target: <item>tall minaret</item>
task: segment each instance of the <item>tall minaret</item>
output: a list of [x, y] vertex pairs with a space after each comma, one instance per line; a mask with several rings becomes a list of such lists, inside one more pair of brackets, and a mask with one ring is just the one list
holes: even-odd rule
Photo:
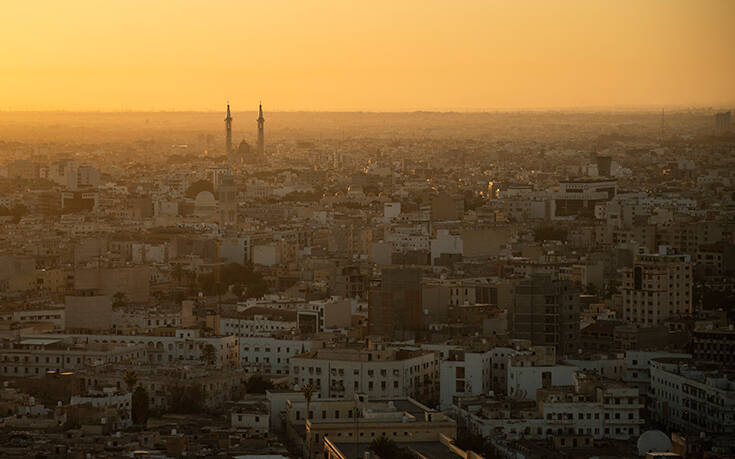
[[258, 127], [258, 131], [257, 146], [258, 152], [261, 157], [264, 153], [264, 119], [263, 115], [262, 104], [259, 104], [259, 116], [257, 120]]
[[229, 154], [232, 152], [232, 119], [231, 115], [229, 101], [227, 104], [227, 115], [225, 119], [226, 133], [226, 153]]

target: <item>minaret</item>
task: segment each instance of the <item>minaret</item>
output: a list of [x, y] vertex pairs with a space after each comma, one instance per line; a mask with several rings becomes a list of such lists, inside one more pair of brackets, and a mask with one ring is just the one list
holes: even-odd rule
[[226, 133], [226, 153], [229, 154], [232, 152], [232, 119], [231, 115], [229, 101], [227, 104], [227, 115], [225, 119]]
[[257, 147], [259, 155], [263, 156], [264, 152], [264, 119], [263, 115], [262, 104], [259, 104], [259, 116], [257, 120], [258, 128]]

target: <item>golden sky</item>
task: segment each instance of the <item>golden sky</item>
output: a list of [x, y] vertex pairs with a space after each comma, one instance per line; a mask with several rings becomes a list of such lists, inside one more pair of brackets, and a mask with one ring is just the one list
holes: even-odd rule
[[228, 98], [236, 109], [252, 109], [261, 99], [267, 110], [459, 110], [696, 105], [726, 105], [735, 101], [735, 0], [368, 0], [223, 1], [213, 0], [42, 0], [22, 1], [0, 0], [0, 110], [221, 110]]

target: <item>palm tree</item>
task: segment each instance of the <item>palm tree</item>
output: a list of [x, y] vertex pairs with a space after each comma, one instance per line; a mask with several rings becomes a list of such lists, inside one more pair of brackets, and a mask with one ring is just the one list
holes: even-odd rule
[[308, 413], [310, 409], [310, 404], [313, 396], [315, 392], [315, 389], [313, 385], [309, 383], [310, 384], [306, 384], [301, 387], [301, 391], [304, 396], [306, 402], [307, 412], [307, 416], [306, 416], [308, 419]]
[[130, 370], [128, 370], [124, 375], [124, 381], [128, 389], [128, 390], [132, 392], [138, 381], [137, 375], [134, 371]]
[[[313, 396], [315, 392], [315, 388], [312, 384], [308, 383], [301, 387], [301, 391], [304, 396], [306, 403], [306, 414], [305, 419], [309, 420], [310, 404]], [[312, 456], [312, 438], [310, 435], [308, 443], [308, 457], [311, 458]]]

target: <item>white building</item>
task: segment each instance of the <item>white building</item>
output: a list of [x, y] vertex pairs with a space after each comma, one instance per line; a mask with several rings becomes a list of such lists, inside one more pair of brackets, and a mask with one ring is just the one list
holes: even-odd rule
[[221, 316], [220, 321], [220, 334], [226, 335], [245, 336], [270, 336], [273, 332], [293, 330], [297, 329], [297, 315], [295, 311], [269, 308], [258, 306], [252, 306], [241, 312], [226, 313]]
[[703, 431], [712, 434], [735, 434], [735, 381], [722, 372], [719, 365], [696, 363], [691, 359], [669, 358], [659, 358], [651, 361], [651, 398], [649, 408], [652, 419], [666, 426], [668, 430], [698, 434]]
[[294, 339], [286, 339], [262, 336], [239, 337], [240, 355], [240, 366], [247, 372], [259, 372], [265, 374], [288, 374], [290, 358], [309, 352], [319, 343], [308, 340]]
[[435, 238], [430, 240], [431, 258], [431, 263], [434, 264], [434, 260], [438, 258], [443, 254], [463, 255], [463, 243], [461, 235], [452, 235], [449, 230], [445, 229], [438, 230]]
[[445, 410], [451, 408], [455, 395], [474, 395], [486, 393], [492, 390], [492, 350], [481, 352], [473, 352], [461, 350], [450, 350], [448, 358], [440, 362], [440, 409]]
[[469, 421], [472, 430], [484, 436], [507, 440], [549, 440], [562, 436], [579, 437], [570, 441], [584, 442], [586, 438], [598, 440], [630, 440], [638, 437], [643, 420], [638, 413], [641, 407], [638, 390], [608, 379], [579, 372], [574, 375], [572, 385], [541, 388], [536, 400], [521, 401], [482, 396], [457, 398], [454, 409], [458, 416]]
[[270, 416], [267, 403], [261, 401], [247, 401], [237, 403], [230, 413], [231, 427], [237, 430], [246, 430], [252, 433], [262, 435], [267, 434], [270, 430]]

